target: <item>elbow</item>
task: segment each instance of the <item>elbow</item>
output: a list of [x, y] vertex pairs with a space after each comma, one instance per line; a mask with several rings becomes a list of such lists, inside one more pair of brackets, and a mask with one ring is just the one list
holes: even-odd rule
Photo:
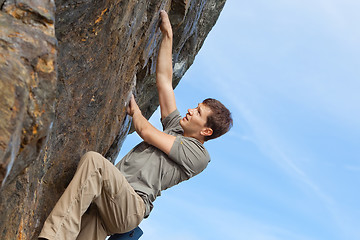
[[145, 142], [150, 143], [149, 140], [150, 142], [150, 130], [148, 126], [147, 126], [145, 127], [144, 127], [138, 130], [137, 132], [138, 134]]
[[166, 83], [172, 83], [172, 78], [173, 72], [171, 67], [170, 69], [162, 71], [158, 71], [156, 74], [156, 78], [157, 80], [156, 82], [158, 86], [163, 84]]

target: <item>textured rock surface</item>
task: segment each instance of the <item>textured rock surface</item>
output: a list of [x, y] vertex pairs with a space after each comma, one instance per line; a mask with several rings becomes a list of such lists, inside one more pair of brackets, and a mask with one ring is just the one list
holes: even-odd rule
[[[55, 5], [50, 2], [39, 2], [7, 1], [2, 7], [0, 14], [0, 71], [1, 75], [0, 90], [0, 112], [1, 116], [0, 123], [0, 181], [9, 182], [34, 161], [43, 147], [47, 136], [50, 124], [53, 118], [56, 82], [56, 42], [54, 26], [54, 14], [50, 14], [54, 9]], [[44, 12], [45, 8], [50, 10]]]
[[9, 0], [0, 2], [0, 72], [1, 76], [0, 109], [0, 177], [3, 181], [0, 194], [0, 239], [35, 239], [45, 219], [71, 179], [81, 155], [89, 150], [95, 150], [106, 156], [109, 160], [114, 161], [129, 128], [130, 121], [125, 114], [126, 105], [132, 91], [136, 92], [138, 102], [144, 114], [149, 117], [159, 104], [155, 88], [155, 70], [156, 56], [161, 38], [158, 28], [160, 8], [167, 10], [172, 21], [174, 32], [174, 88], [192, 63], [204, 40], [216, 21], [226, 0], [208, 0], [138, 1], [132, 0], [106, 1], [56, 0], [56, 13], [53, 1], [37, 0]]

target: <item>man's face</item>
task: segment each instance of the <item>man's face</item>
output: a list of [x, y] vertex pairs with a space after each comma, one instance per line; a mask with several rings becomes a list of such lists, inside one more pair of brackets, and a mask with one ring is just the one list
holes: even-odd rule
[[203, 135], [201, 131], [207, 128], [205, 125], [207, 121], [207, 117], [211, 114], [211, 109], [201, 102], [197, 107], [192, 109], [188, 109], [188, 112], [185, 117], [180, 120], [180, 124], [184, 131], [184, 136], [193, 137], [194, 137], [198, 139]]

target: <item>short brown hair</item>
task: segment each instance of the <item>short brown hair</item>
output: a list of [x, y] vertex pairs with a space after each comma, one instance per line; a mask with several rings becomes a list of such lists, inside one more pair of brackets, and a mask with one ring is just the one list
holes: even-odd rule
[[216, 138], [224, 134], [229, 131], [233, 124], [233, 120], [231, 114], [231, 112], [219, 101], [215, 99], [210, 98], [203, 100], [203, 104], [210, 108], [212, 113], [207, 117], [207, 121], [206, 126], [207, 127], [211, 128], [213, 130], [213, 134], [209, 136], [205, 136], [204, 140], [206, 141], [212, 139]]

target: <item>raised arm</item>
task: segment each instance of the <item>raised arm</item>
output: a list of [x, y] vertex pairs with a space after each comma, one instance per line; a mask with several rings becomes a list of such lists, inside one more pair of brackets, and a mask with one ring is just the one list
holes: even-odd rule
[[161, 114], [161, 118], [163, 119], [176, 109], [176, 104], [175, 97], [172, 85], [172, 73], [173, 75], [172, 66], [172, 48], [173, 34], [170, 22], [168, 15], [165, 11], [161, 11], [160, 14], [161, 20], [160, 29], [162, 33], [162, 39], [159, 51], [157, 60], [156, 75], [156, 83], [158, 91]]

